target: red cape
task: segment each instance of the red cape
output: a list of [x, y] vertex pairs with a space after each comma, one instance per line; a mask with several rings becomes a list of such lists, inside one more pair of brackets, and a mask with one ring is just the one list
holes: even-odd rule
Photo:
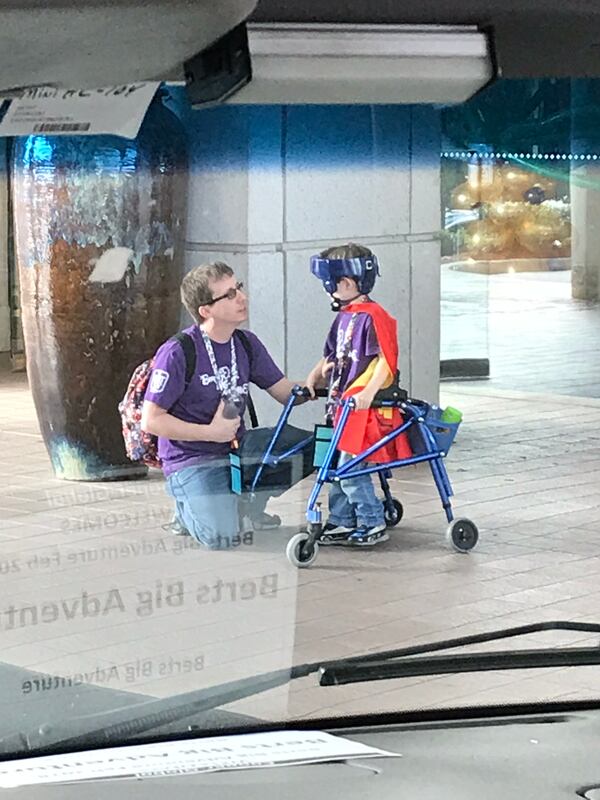
[[[398, 409], [370, 409], [351, 412], [338, 446], [340, 450], [356, 455], [363, 452], [393, 430], [401, 426], [404, 418]], [[392, 317], [378, 303], [354, 303], [344, 307], [344, 312], [369, 314], [372, 319], [381, 354], [386, 361], [390, 374], [390, 383], [395, 379], [399, 358], [396, 320]], [[378, 449], [367, 461], [385, 463], [398, 459], [407, 458], [413, 455], [405, 432], [386, 446]], [[369, 379], [359, 379], [343, 393], [343, 398], [348, 398], [362, 391]]]

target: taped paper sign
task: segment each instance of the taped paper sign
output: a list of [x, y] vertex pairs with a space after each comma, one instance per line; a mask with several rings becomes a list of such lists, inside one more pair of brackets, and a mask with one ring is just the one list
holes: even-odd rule
[[357, 758], [398, 757], [394, 754], [351, 740], [321, 732], [303, 731], [278, 731], [199, 739], [106, 749], [17, 760], [0, 764], [0, 787], [11, 788], [17, 786], [115, 778], [146, 778], [197, 773], [296, 765], [332, 761], [344, 761]]
[[132, 139], [136, 137], [147, 110], [160, 84], [156, 82], [141, 82], [94, 89], [62, 89], [47, 87], [39, 87], [26, 90], [20, 97], [11, 100], [0, 123], [0, 136], [21, 136], [33, 134], [62, 135], [87, 135], [110, 134]]

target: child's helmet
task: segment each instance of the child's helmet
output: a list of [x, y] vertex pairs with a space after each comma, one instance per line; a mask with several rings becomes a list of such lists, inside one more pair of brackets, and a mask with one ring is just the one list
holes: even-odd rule
[[338, 283], [341, 278], [346, 277], [354, 279], [361, 294], [370, 294], [375, 284], [376, 278], [380, 273], [377, 257], [373, 255], [342, 259], [334, 258], [326, 258], [316, 255], [311, 258], [311, 273], [321, 280], [327, 293], [331, 295], [335, 292]]

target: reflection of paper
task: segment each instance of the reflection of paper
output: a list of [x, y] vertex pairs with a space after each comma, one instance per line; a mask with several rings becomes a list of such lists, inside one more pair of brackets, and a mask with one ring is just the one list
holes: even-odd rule
[[344, 761], [348, 759], [393, 756], [399, 756], [353, 741], [321, 732], [282, 731], [219, 737], [97, 750], [87, 752], [23, 759], [0, 764], [0, 786], [7, 788], [26, 785], [112, 778], [140, 778], [304, 764], [328, 761]]
[[94, 89], [60, 89], [43, 87], [26, 90], [22, 96], [12, 100], [0, 124], [0, 136], [17, 136], [33, 134], [62, 135], [79, 135], [112, 134], [131, 139], [136, 137], [149, 105], [158, 89], [158, 82], [141, 82]]

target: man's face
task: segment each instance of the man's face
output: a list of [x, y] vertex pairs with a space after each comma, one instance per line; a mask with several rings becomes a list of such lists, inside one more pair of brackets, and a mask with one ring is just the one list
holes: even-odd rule
[[217, 322], [224, 322], [238, 325], [248, 318], [248, 300], [239, 282], [235, 276], [227, 276], [209, 283], [214, 302], [200, 308], [201, 316], [207, 319], [213, 318]]
[[358, 290], [356, 282], [350, 278], [346, 277], [342, 277], [338, 283], [333, 296], [339, 300], [346, 301], [354, 299], [358, 295]]

